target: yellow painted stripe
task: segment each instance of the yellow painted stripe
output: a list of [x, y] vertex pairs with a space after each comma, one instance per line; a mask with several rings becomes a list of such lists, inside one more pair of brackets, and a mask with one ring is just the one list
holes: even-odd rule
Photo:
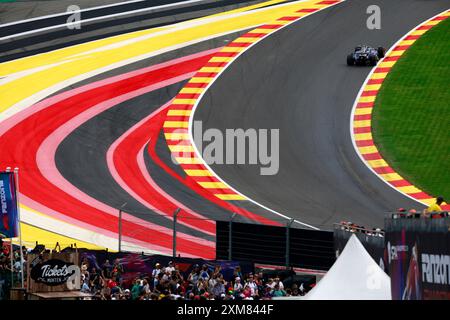
[[361, 120], [359, 121], [354, 121], [353, 124], [354, 128], [367, 127], [371, 126], [371, 120]]
[[233, 201], [234, 200], [246, 200], [246, 198], [238, 194], [215, 194], [216, 197], [223, 200]]
[[368, 154], [378, 152], [377, 148], [375, 147], [377, 146], [368, 146], [366, 147], [358, 147], [359, 152], [362, 154]]
[[436, 25], [440, 22], [442, 21], [440, 20], [435, 20], [433, 21], [434, 20], [430, 21], [424, 24], [424, 25], [431, 26], [429, 25], [433, 26]]
[[363, 96], [365, 97], [360, 97], [358, 101], [359, 102], [371, 102], [375, 101], [376, 97], [377, 96]]
[[365, 133], [355, 134], [354, 137], [355, 135], [355, 139], [356, 141], [363, 140], [372, 140], [373, 138], [371, 133], [369, 132], [370, 133]]
[[383, 68], [387, 67], [391, 67], [397, 62], [395, 61], [384, 61], [386, 62], [382, 62], [378, 64], [378, 67]]
[[371, 79], [384, 79], [387, 75], [387, 73], [373, 73], [371, 77]]
[[378, 159], [376, 160], [368, 160], [367, 162], [372, 168], [387, 167], [388, 165], [384, 159]]
[[404, 55], [402, 54], [406, 51], [404, 50], [394, 50], [396, 51], [392, 51], [389, 55], [389, 57], [399, 56]]
[[179, 93], [185, 93], [198, 94], [202, 93], [205, 89], [206, 88], [197, 88], [183, 87], [185, 88], [181, 89]]
[[[373, 84], [371, 85], [366, 85], [364, 89], [365, 90], [379, 90], [381, 88], [381, 84]], [[368, 107], [367, 109], [369, 109]]]
[[411, 45], [417, 40], [412, 39], [414, 40], [404, 40], [398, 43], [400, 44], [397, 45], [401, 46], [406, 45]]
[[172, 103], [173, 104], [188, 104], [193, 105], [198, 100], [196, 99], [174, 99]]
[[202, 163], [200, 159], [196, 158], [186, 157], [176, 157], [176, 161], [180, 164], [200, 164]]
[[196, 182], [204, 188], [211, 189], [228, 189], [228, 186], [221, 182]]
[[259, 37], [241, 37], [237, 39], [232, 42], [239, 43], [253, 43], [259, 40], [261, 40], [261, 38]]
[[403, 192], [408, 194], [413, 193], [418, 193], [423, 191], [419, 189], [411, 185], [411, 186], [398, 187], [397, 189]]
[[172, 109], [168, 111], [167, 115], [170, 116], [190, 116], [192, 110], [180, 110]]
[[235, 58], [231, 57], [213, 57], [208, 61], [211, 62], [229, 62], [233, 60]]
[[188, 133], [164, 133], [166, 140], [189, 140], [190, 137]]
[[194, 152], [194, 150], [193, 146], [187, 145], [168, 145], [170, 150], [173, 152]]
[[165, 121], [164, 123], [164, 127], [167, 128], [188, 128], [189, 124], [189, 122], [187, 121]]
[[189, 83], [209, 83], [215, 78], [213, 77], [195, 77], [191, 78], [191, 80], [189, 80]]
[[202, 67], [199, 72], [212, 72], [217, 73], [221, 71], [222, 71], [223, 67]]
[[408, 35], [422, 35], [428, 31], [429, 30], [416, 30], [411, 33]]
[[372, 108], [356, 108], [355, 111], [355, 115], [367, 115], [372, 113]]
[[385, 174], [380, 174], [380, 175], [384, 180], [389, 181], [387, 182], [394, 181], [403, 180], [403, 178], [397, 173], [389, 173]]
[[192, 169], [193, 170], [187, 169], [189, 170], [185, 170], [186, 174], [190, 176], [213, 176], [213, 174], [208, 170]]

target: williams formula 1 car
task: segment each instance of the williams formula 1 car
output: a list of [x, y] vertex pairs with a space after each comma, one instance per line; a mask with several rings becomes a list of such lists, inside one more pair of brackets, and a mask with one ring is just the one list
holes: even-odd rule
[[375, 66], [378, 62], [378, 61], [384, 57], [386, 51], [383, 47], [379, 47], [376, 49], [366, 45], [363, 45], [355, 47], [354, 51], [347, 56], [347, 65], [351, 66], [355, 65], [362, 66], [368, 66], [366, 65]]

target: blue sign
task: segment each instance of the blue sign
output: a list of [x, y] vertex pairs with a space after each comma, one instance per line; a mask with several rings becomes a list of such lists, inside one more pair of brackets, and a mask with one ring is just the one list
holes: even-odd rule
[[0, 234], [2, 237], [9, 238], [18, 237], [18, 204], [16, 194], [16, 189], [14, 173], [12, 172], [0, 172]]

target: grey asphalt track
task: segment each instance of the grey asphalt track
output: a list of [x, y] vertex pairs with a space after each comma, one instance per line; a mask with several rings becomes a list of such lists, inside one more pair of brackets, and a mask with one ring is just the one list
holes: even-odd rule
[[[203, 121], [203, 129], [216, 128], [222, 130], [233, 128], [280, 129], [280, 171], [274, 176], [261, 176], [257, 165], [211, 165], [212, 169], [225, 181], [248, 197], [270, 208], [306, 223], [329, 230], [333, 223], [345, 220], [369, 227], [382, 226], [385, 213], [400, 207], [411, 208], [423, 208], [420, 204], [406, 197], [388, 186], [372, 173], [359, 158], [352, 145], [349, 126], [351, 110], [359, 89], [370, 71], [369, 67], [347, 67], [345, 57], [357, 44], [366, 44], [389, 48], [400, 38], [418, 24], [450, 7], [449, 1], [397, 0], [348, 0], [343, 3], [307, 17], [277, 32], [248, 50], [233, 63], [208, 90], [198, 107], [193, 119]], [[381, 9], [381, 30], [369, 30], [366, 26], [368, 5], [378, 5]]]
[[[64, 27], [42, 31], [5, 40], [0, 40], [0, 62], [7, 61], [54, 50], [69, 46], [136, 31], [164, 26], [188, 20], [235, 9], [264, 1], [264, 0], [204, 0], [196, 3], [182, 4], [168, 8], [163, 8], [147, 12], [129, 14], [122, 16], [81, 23], [81, 29], [69, 29]], [[67, 16], [62, 16], [8, 26], [0, 26], [0, 38], [14, 34], [66, 23]], [[124, 11], [131, 11], [144, 8], [148, 6], [152, 7], [156, 5], [179, 1], [158, 0], [133, 3], [127, 5], [90, 11], [81, 14], [81, 19], [88, 19], [94, 17], [103, 16]], [[0, 18], [8, 13], [0, 12]]]

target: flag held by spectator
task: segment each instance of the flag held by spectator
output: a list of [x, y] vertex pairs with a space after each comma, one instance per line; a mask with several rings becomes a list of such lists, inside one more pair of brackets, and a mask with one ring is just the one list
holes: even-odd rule
[[12, 172], [0, 172], [0, 236], [7, 238], [13, 238], [18, 236], [18, 206], [16, 194], [16, 187], [14, 173]]

